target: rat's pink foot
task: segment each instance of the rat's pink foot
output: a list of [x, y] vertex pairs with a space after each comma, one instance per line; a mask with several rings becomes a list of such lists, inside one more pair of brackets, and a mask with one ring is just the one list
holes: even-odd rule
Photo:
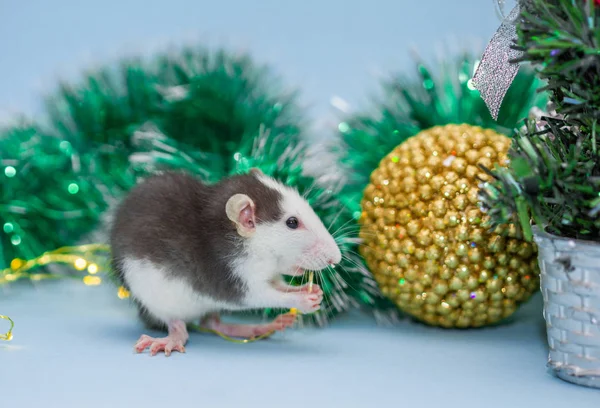
[[296, 315], [292, 313], [287, 313], [278, 316], [271, 323], [256, 325], [232, 324], [222, 323], [217, 315], [212, 316], [204, 322], [205, 327], [219, 332], [228, 336], [234, 337], [251, 338], [268, 334], [269, 332], [278, 331], [282, 331], [293, 325], [296, 319]]
[[168, 337], [160, 338], [153, 338], [146, 335], [142, 335], [138, 341], [135, 346], [135, 350], [140, 353], [144, 350], [149, 347], [150, 349], [150, 354], [154, 356], [159, 352], [164, 351], [165, 355], [170, 356], [173, 350], [183, 353], [185, 352], [184, 343], [180, 340], [174, 340]]
[[142, 335], [134, 347], [136, 352], [140, 353], [147, 348], [151, 349], [149, 353], [153, 356], [162, 351], [165, 353], [165, 356], [170, 356], [173, 350], [185, 353], [185, 345], [189, 337], [185, 323], [181, 321], [176, 321], [168, 325], [169, 335], [163, 338], [154, 338], [146, 335]]

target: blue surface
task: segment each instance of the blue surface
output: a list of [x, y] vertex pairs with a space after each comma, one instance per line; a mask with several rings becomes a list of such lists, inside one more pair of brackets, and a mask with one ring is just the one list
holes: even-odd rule
[[416, 407], [470, 407], [480, 408], [534, 407], [599, 407], [600, 392], [566, 383], [546, 373], [546, 343], [539, 296], [519, 311], [511, 323], [500, 327], [469, 331], [447, 331], [405, 321], [394, 327], [381, 327], [361, 316], [351, 316], [338, 320], [328, 329], [292, 329], [269, 340], [243, 345], [228, 343], [215, 336], [193, 333], [185, 354], [174, 353], [170, 358], [133, 353], [132, 346], [143, 330], [128, 302], [119, 300], [109, 286], [93, 287], [70, 281], [61, 283], [43, 283], [36, 286], [20, 285], [7, 288], [0, 299], [0, 311], [16, 319], [15, 338], [11, 343], [0, 342], [0, 406], [16, 408], [35, 407], [170, 407], [191, 406], [214, 407]]

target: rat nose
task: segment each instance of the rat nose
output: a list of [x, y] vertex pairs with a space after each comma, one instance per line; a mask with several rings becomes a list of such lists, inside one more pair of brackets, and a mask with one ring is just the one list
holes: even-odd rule
[[341, 262], [342, 258], [341, 252], [338, 250], [336, 254], [336, 255], [333, 256], [328, 258], [328, 261], [327, 261], [330, 266], [335, 266]]
[[334, 266], [338, 264], [342, 261], [342, 254], [339, 247], [335, 244], [332, 249], [327, 258], [328, 259], [328, 263], [330, 266]]

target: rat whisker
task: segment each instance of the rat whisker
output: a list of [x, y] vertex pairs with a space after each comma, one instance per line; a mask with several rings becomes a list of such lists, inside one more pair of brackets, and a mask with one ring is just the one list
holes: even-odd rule
[[[334, 237], [338, 232], [340, 230], [349, 225], [350, 225], [354, 226], [353, 221], [354, 223], [354, 219], [351, 218], [349, 219], [340, 225], [338, 227], [335, 231], [331, 232]], [[344, 210], [343, 208], [338, 214], [336, 219], [333, 220], [332, 224], [337, 220]]]
[[313, 180], [312, 182], [302, 195], [302, 196], [304, 199], [308, 199], [308, 197], [312, 192], [316, 186], [316, 180]]
[[341, 230], [334, 235], [334, 239], [350, 236], [355, 237], [360, 237], [369, 236], [369, 234], [373, 234], [370, 236], [374, 237], [377, 236], [373, 233], [365, 232], [361, 231], [358, 227], [352, 226], [348, 226]]
[[332, 207], [337, 207], [341, 204], [335, 200], [330, 200], [328, 201], [324, 200], [322, 201], [324, 202], [315, 204], [315, 207], [317, 207], [321, 210], [327, 210], [331, 208]]
[[[306, 285], [305, 284], [305, 282], [308, 282], [308, 274], [306, 273], [302, 275], [300, 281], [300, 286]], [[309, 273], [311, 272], [309, 271], [304, 271]]]
[[343, 254], [343, 259], [353, 264], [357, 267], [359, 271], [363, 272], [363, 274], [370, 276], [372, 276], [368, 268], [365, 264], [362, 256], [354, 251], [350, 250], [346, 252], [348, 253]]
[[[382, 296], [380, 291], [379, 286], [375, 279], [369, 271], [364, 265], [359, 265], [356, 270], [358, 272], [363, 276], [361, 287], [366, 291], [371, 294], [375, 296]], [[351, 288], [355, 290], [357, 288]]]
[[354, 259], [348, 256], [344, 256], [343, 259], [347, 262], [356, 267], [355, 271], [360, 273], [365, 276], [369, 277], [370, 279], [374, 279], [373, 278], [369, 271], [364, 264], [360, 261], [356, 259]]
[[363, 242], [357, 245], [360, 247], [367, 247], [370, 245], [365, 242]]
[[335, 277], [335, 279], [339, 279], [340, 282], [341, 280], [341, 287], [344, 288], [349, 288], [353, 290], [354, 291], [359, 292], [359, 290], [344, 279], [341, 274], [336, 274]]
[[353, 234], [357, 235], [376, 236], [375, 232], [363, 229], [362, 230], [360, 226], [354, 225], [349, 225], [344, 228], [340, 231], [335, 234], [335, 236], [338, 236], [343, 233], [347, 233], [351, 232]]
[[334, 235], [340, 234], [339, 233], [340, 229], [341, 230], [343, 231], [349, 229], [353, 229], [357, 230], [357, 231], [361, 229], [361, 226], [355, 223], [351, 222], [355, 220], [348, 220], [339, 227], [338, 228], [333, 234]]
[[361, 238], [357, 237], [343, 237], [338, 240], [334, 241], [338, 244], [342, 245], [346, 244], [351, 245], [360, 245], [363, 241]]
[[[333, 305], [332, 300], [328, 297], [324, 295], [323, 300], [324, 304], [325, 302], [325, 307], [321, 307], [320, 313], [317, 316], [317, 322], [321, 327], [327, 324], [329, 320], [329, 315], [333, 316], [333, 312], [332, 310], [335, 306]], [[321, 287], [325, 281], [322, 271], [318, 271], [316, 275], [317, 277], [317, 281], [321, 281]], [[325, 289], [322, 287], [323, 291]], [[325, 268], [328, 269], [330, 268]]]
[[357, 256], [357, 257], [362, 258], [360, 254], [361, 253], [355, 252], [357, 251], [351, 248], [347, 248], [344, 252], [346, 254]]
[[351, 224], [354, 220], [355, 219], [350, 219], [348, 220], [334, 231], [334, 232], [330, 234], [335, 237], [339, 230], [345, 227], [349, 224]]
[[[342, 208], [335, 216], [333, 220], [332, 220], [327, 228], [328, 232], [331, 229], [332, 225], [336, 222], [339, 217], [344, 211], [346, 209]], [[333, 233], [332, 235], [334, 235]]]
[[361, 232], [360, 231], [352, 229], [353, 228], [348, 228], [344, 230], [339, 232], [334, 236], [334, 240], [337, 240], [348, 237], [354, 237], [358, 238], [360, 237], [364, 237], [364, 235], [359, 233]]
[[327, 301], [328, 307], [324, 310], [324, 314], [326, 318], [329, 316], [333, 317], [335, 312], [339, 313], [344, 312], [347, 308], [349, 298], [348, 297], [343, 290], [335, 280], [335, 278], [332, 278], [332, 283], [334, 286], [334, 288], [330, 290], [330, 294]]

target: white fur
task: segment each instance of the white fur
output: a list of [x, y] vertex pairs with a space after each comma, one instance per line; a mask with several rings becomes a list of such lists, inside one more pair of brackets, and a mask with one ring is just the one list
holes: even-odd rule
[[[266, 176], [259, 176], [262, 182], [281, 193], [283, 200], [284, 215], [274, 223], [262, 223], [257, 220], [255, 233], [246, 239], [246, 249], [249, 256], [237, 258], [231, 265], [234, 273], [246, 284], [247, 290], [242, 306], [225, 303], [195, 292], [189, 284], [180, 279], [170, 279], [163, 267], [146, 260], [126, 258], [123, 263], [124, 274], [132, 295], [140, 301], [150, 315], [165, 323], [180, 320], [188, 322], [199, 319], [210, 313], [226, 310], [233, 310], [270, 307], [277, 308], [297, 308], [303, 313], [313, 312], [319, 308], [315, 304], [317, 295], [297, 292], [286, 289], [281, 279], [281, 274], [294, 274], [298, 267], [310, 270], [321, 270], [328, 266], [330, 262], [339, 263], [341, 259], [341, 253], [333, 238], [308, 203], [295, 190], [285, 186]], [[287, 227], [286, 220], [294, 215], [304, 227], [292, 230]], [[273, 279], [280, 279], [282, 287], [276, 288], [273, 284]]]
[[[258, 178], [266, 185], [278, 191], [283, 197], [282, 206], [284, 213], [280, 220], [273, 223], [263, 223], [257, 222], [256, 233], [247, 240], [247, 250], [250, 255], [246, 260], [235, 265], [234, 270], [246, 283], [248, 290], [245, 302], [252, 307], [287, 307], [279, 303], [288, 301], [278, 297], [278, 293], [270, 292], [268, 288], [272, 288], [271, 282], [284, 274], [292, 274], [297, 267], [309, 270], [320, 270], [325, 268], [331, 263], [338, 264], [341, 260], [341, 253], [333, 238], [305, 199], [301, 197], [297, 191], [280, 183], [269, 177], [262, 175]], [[303, 227], [295, 230], [288, 229], [285, 221], [292, 216], [297, 217]], [[277, 304], [266, 304], [268, 301]]]
[[180, 279], [169, 279], [164, 268], [147, 260], [126, 258], [123, 263], [123, 269], [125, 277], [131, 292], [142, 304], [147, 312], [155, 318], [163, 322], [170, 322], [176, 320], [182, 320], [188, 322], [196, 320], [210, 313], [222, 310], [234, 310], [236, 306], [215, 300], [207, 296], [201, 295], [194, 291], [189, 284]]
[[[268, 246], [278, 254], [290, 259], [295, 257], [295, 261], [290, 267], [295, 265], [310, 270], [320, 270], [326, 268], [330, 262], [336, 264], [341, 261], [341, 253], [335, 241], [307, 201], [294, 189], [284, 185], [267, 176], [261, 175], [260, 179], [263, 183], [279, 192], [283, 198], [282, 206], [284, 213], [280, 221], [269, 225], [264, 225], [262, 230], [250, 244], [254, 246]], [[297, 217], [304, 227], [294, 230], [288, 228], [285, 222], [291, 216]]]

